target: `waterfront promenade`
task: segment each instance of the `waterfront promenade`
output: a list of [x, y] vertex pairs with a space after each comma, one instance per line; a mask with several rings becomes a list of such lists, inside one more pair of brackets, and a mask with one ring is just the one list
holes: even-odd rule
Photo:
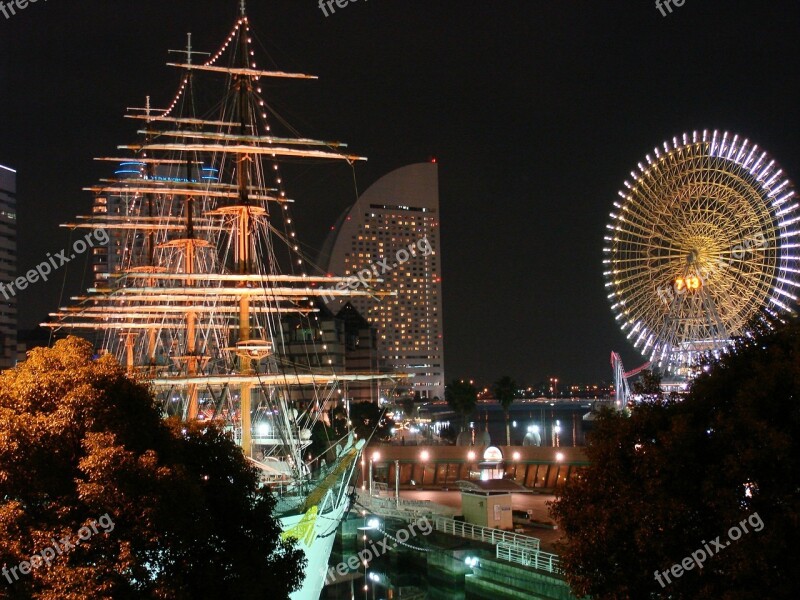
[[487, 446], [406, 446], [371, 444], [363, 453], [360, 484], [368, 481], [371, 466], [373, 481], [386, 484], [391, 491], [397, 485], [395, 466], [399, 467], [399, 482], [401, 489], [456, 489], [456, 481], [475, 480], [483, 478], [503, 478], [511, 480], [531, 490], [547, 493], [564, 484], [588, 465], [584, 447], [495, 446], [493, 451], [498, 453], [493, 460], [486, 459]]
[[[542, 494], [520, 494], [514, 493], [512, 497], [512, 510], [530, 511], [533, 519], [539, 522], [552, 522], [547, 509], [546, 503], [554, 499], [554, 495]], [[429, 501], [435, 504], [461, 510], [461, 496], [458, 490], [443, 491], [439, 490], [412, 491], [403, 490], [400, 495], [401, 499], [421, 501]], [[550, 552], [557, 553], [555, 543], [561, 539], [562, 534], [560, 530], [540, 527], [524, 527], [524, 534], [539, 538], [541, 542], [541, 549]]]

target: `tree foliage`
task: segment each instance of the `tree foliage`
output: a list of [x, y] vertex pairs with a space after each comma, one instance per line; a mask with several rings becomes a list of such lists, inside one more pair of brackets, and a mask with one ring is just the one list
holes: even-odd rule
[[457, 439], [459, 431], [451, 425], [445, 426], [447, 427], [442, 427], [439, 431], [439, 438], [443, 441], [445, 441], [451, 444], [455, 443]]
[[410, 419], [414, 417], [416, 407], [415, 402], [413, 397], [404, 397], [400, 402], [403, 412], [403, 416]]
[[632, 386], [633, 393], [642, 396], [644, 396], [652, 400], [661, 397], [662, 393], [661, 384], [662, 377], [658, 371], [654, 371], [650, 369], [646, 369], [641, 372], [639, 376]]
[[517, 393], [518, 388], [516, 382], [509, 376], [504, 376], [493, 383], [493, 391], [495, 398], [499, 403], [503, 410], [506, 423], [506, 444], [510, 446], [511, 444], [510, 438], [509, 415], [510, 408], [514, 401]]
[[335, 453], [334, 446], [339, 437], [336, 434], [336, 430], [320, 420], [312, 427], [311, 443], [307, 451], [315, 458], [331, 462], [335, 459]]
[[[684, 401], [665, 400], [642, 404], [634, 409], [630, 418], [608, 410], [599, 417], [586, 449], [591, 463], [582, 478], [568, 484], [551, 509], [570, 541], [561, 553], [569, 582], [577, 595], [589, 594], [596, 599], [632, 598], [710, 599], [799, 598], [800, 582], [794, 572], [800, 553], [796, 547], [800, 526], [800, 327], [795, 324], [751, 340], [740, 340], [737, 351], [724, 357], [696, 380]], [[684, 571], [680, 578], [672, 574], [663, 588], [654, 575], [680, 563], [706, 544], [714, 552], [701, 567]], [[748, 532], [734, 542], [727, 532], [754, 515], [764, 523], [761, 531], [754, 531], [752, 521]], [[711, 542], [718, 537], [724, 547], [721, 551]]]
[[378, 440], [386, 438], [390, 436], [394, 421], [385, 416], [385, 411], [373, 402], [366, 401], [351, 404], [350, 409], [350, 419], [352, 423], [352, 427], [359, 439], [369, 440], [371, 438]]
[[464, 423], [474, 411], [477, 404], [477, 389], [467, 381], [455, 379], [446, 385], [445, 394], [445, 398], [447, 403], [454, 411], [463, 416]]
[[[0, 566], [6, 569], [0, 577], [0, 598], [74, 599], [217, 598], [286, 598], [301, 580], [303, 552], [280, 540], [280, 525], [272, 515], [275, 497], [259, 487], [257, 475], [228, 435], [215, 426], [164, 421], [147, 388], [129, 379], [110, 355], [94, 361], [92, 346], [84, 340], [70, 338], [57, 342], [52, 349], [35, 349], [24, 363], [0, 375]], [[113, 522], [113, 531], [102, 530], [27, 574], [11, 577], [11, 570], [63, 537], [74, 540], [81, 528], [105, 515]]]

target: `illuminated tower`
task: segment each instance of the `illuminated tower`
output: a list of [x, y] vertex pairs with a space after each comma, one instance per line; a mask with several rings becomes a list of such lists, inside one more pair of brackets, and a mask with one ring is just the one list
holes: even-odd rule
[[[412, 373], [411, 391], [425, 398], [444, 398], [444, 376], [439, 219], [438, 166], [435, 162], [410, 165], [396, 170], [377, 181], [342, 215], [325, 242], [320, 263], [331, 274], [343, 276], [372, 273], [370, 284], [377, 290], [396, 292], [396, 296], [380, 300], [363, 297], [350, 299], [351, 304], [378, 330], [378, 347], [382, 362], [398, 371]], [[382, 281], [376, 282], [376, 274]], [[333, 301], [335, 307], [341, 303]]]
[[[16, 212], [16, 171], [0, 164], [0, 283], [7, 284], [16, 278], [17, 247], [16, 240], [17, 229]], [[17, 357], [17, 302], [16, 295], [6, 293], [0, 295], [0, 369], [8, 368], [15, 365]]]

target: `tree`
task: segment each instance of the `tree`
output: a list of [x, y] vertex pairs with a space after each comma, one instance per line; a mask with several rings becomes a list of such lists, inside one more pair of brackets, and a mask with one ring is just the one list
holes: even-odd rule
[[[636, 406], [630, 418], [609, 410], [600, 415], [587, 447], [590, 464], [580, 479], [570, 481], [550, 509], [570, 540], [560, 553], [573, 593], [598, 599], [629, 598], [717, 599], [797, 598], [800, 585], [795, 575], [800, 508], [800, 325], [794, 324], [751, 340], [740, 340], [735, 349], [697, 378], [683, 401], [659, 400]], [[667, 570], [693, 556], [691, 564], [679, 577]]]
[[391, 430], [394, 425], [394, 421], [384, 416], [385, 411], [373, 402], [365, 401], [351, 404], [350, 409], [350, 419], [352, 423], [352, 427], [359, 439], [369, 440], [370, 438], [381, 439], [387, 438], [391, 434]]
[[[147, 387], [130, 379], [110, 355], [93, 361], [91, 344], [73, 337], [57, 342], [52, 349], [34, 349], [24, 363], [0, 375], [0, 563], [0, 598], [75, 599], [207, 598], [232, 597], [243, 598], [288, 597], [301, 580], [305, 560], [293, 542], [280, 541], [280, 525], [273, 515], [275, 497], [259, 486], [257, 474], [228, 435], [213, 424], [164, 421]], [[39, 565], [27, 574], [22, 562]], [[50, 561], [31, 558], [37, 553]]]
[[445, 393], [445, 399], [449, 406], [457, 413], [462, 415], [465, 427], [468, 418], [474, 410], [477, 403], [477, 390], [472, 384], [463, 380], [454, 379], [446, 386]]
[[453, 445], [456, 441], [459, 433], [457, 429], [451, 425], [447, 425], [449, 426], [444, 427], [439, 430], [439, 437], [440, 439], [449, 443]]
[[502, 407], [504, 414], [506, 426], [506, 445], [511, 446], [509, 419], [510, 421], [510, 408], [514, 401], [517, 393], [517, 384], [510, 376], [503, 376], [494, 383], [493, 387], [493, 391], [495, 398]]
[[633, 383], [632, 390], [634, 394], [642, 396], [646, 399], [651, 400], [661, 397], [662, 393], [661, 384], [661, 376], [659, 372], [648, 369], [644, 369], [640, 374], [637, 380]]
[[320, 419], [313, 427], [311, 431], [311, 443], [308, 450], [315, 459], [324, 460], [331, 463], [335, 458], [335, 452], [332, 447], [334, 443], [340, 436], [337, 436], [334, 428], [327, 425]]
[[410, 419], [414, 417], [415, 407], [415, 402], [413, 397], [405, 397], [400, 401], [403, 411], [404, 416]]

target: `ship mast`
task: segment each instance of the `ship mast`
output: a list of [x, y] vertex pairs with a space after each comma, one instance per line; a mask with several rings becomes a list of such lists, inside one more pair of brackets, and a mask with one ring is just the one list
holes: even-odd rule
[[[194, 228], [194, 195], [189, 194], [184, 197], [185, 211], [185, 228], [183, 237], [165, 242], [160, 248], [178, 248], [183, 257], [183, 271], [188, 277], [183, 284], [188, 288], [194, 287], [195, 281], [190, 277], [196, 273], [196, 263], [198, 252], [203, 248], [211, 248], [212, 244], [206, 240], [196, 238]], [[183, 355], [173, 357], [174, 361], [180, 365], [180, 370], [185, 372], [188, 379], [196, 378], [200, 373], [200, 369], [210, 357], [201, 356], [197, 350], [197, 331], [198, 315], [193, 302], [189, 301], [186, 305], [186, 324], [184, 344], [185, 351]], [[184, 416], [186, 420], [192, 421], [197, 419], [199, 412], [198, 384], [188, 384], [186, 406]], [[185, 158], [186, 182], [190, 185], [194, 180], [195, 156], [188, 151]], [[187, 64], [191, 66], [194, 55], [206, 54], [192, 50], [192, 33], [187, 33], [187, 47], [185, 51], [170, 51], [186, 54]], [[191, 100], [193, 91], [193, 72], [187, 70], [185, 94]]]
[[[239, 190], [239, 205], [234, 207], [238, 212], [238, 271], [240, 275], [249, 275], [251, 268], [250, 250], [251, 242], [250, 207], [248, 196], [250, 154], [241, 154], [238, 158], [237, 174]], [[250, 339], [250, 304], [248, 295], [243, 295], [239, 301], [239, 341], [238, 366], [240, 375], [248, 375], [252, 373], [252, 361], [245, 347]], [[242, 435], [242, 447], [246, 456], [252, 457], [252, 425], [251, 421], [252, 409], [252, 387], [244, 382], [240, 389], [240, 415]], [[240, 132], [242, 136], [247, 134], [247, 121], [249, 109], [250, 79], [244, 75], [237, 75], [237, 88], [239, 104]], [[248, 36], [246, 32], [246, 0], [241, 0], [241, 14], [243, 26], [240, 31], [239, 44], [241, 68], [249, 67], [249, 57]], [[241, 286], [248, 285], [242, 281]]]
[[[346, 144], [271, 133], [259, 85], [262, 78], [315, 79], [312, 75], [260, 70], [252, 60], [246, 2], [240, 1], [240, 19], [217, 53], [206, 61], [196, 61], [189, 33], [186, 50], [174, 51], [186, 57], [182, 63], [167, 63], [184, 71], [178, 94], [167, 109], [137, 108], [127, 117], [145, 121], [137, 143], [119, 146], [125, 156], [106, 156], [96, 160], [134, 165], [133, 176], [115, 176], [85, 188], [108, 200], [109, 209], [64, 225], [71, 228], [106, 229], [116, 236], [108, 254], [120, 252], [120, 263], [97, 275], [97, 283], [71, 305], [51, 314], [55, 321], [43, 324], [56, 329], [104, 332], [104, 348], [126, 364], [129, 372], [143, 374], [162, 402], [166, 413], [190, 420], [201, 418], [226, 420], [239, 433], [243, 453], [250, 457], [257, 446], [272, 455], [289, 456], [295, 475], [302, 475], [302, 455], [321, 410], [316, 393], [323, 387], [332, 390], [347, 381], [371, 381], [396, 377], [378, 373], [338, 373], [323, 364], [316, 349], [305, 348], [308, 363], [295, 360], [283, 337], [295, 323], [317, 335], [315, 298], [386, 297], [367, 286], [352, 289], [350, 278], [281, 273], [278, 246], [285, 249], [292, 264], [303, 260], [294, 232], [285, 235], [277, 230], [269, 215], [290, 225], [289, 200], [282, 186], [278, 163], [283, 157], [354, 162], [365, 158], [345, 152]], [[193, 91], [205, 79], [225, 76], [224, 94], [209, 98]], [[272, 160], [277, 188], [269, 187], [263, 163]], [[275, 427], [269, 435], [253, 434], [253, 420]], [[313, 388], [314, 400], [306, 398], [303, 388]], [[281, 209], [269, 211], [269, 203], [274, 203]]]

